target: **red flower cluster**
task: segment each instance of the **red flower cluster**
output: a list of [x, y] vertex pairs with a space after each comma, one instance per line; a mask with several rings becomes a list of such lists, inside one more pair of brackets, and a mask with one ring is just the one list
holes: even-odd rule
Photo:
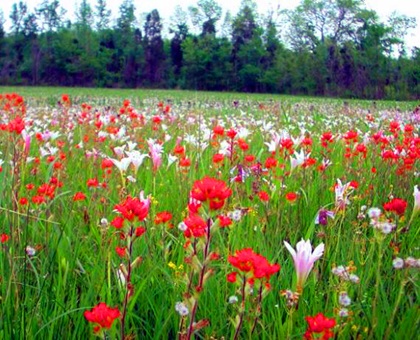
[[171, 213], [167, 211], [163, 211], [156, 214], [156, 216], [154, 220], [154, 222], [156, 225], [163, 224], [170, 221], [172, 219], [172, 215]]
[[304, 335], [304, 338], [310, 340], [315, 339], [312, 333], [317, 333], [322, 335], [320, 339], [327, 340], [334, 337], [334, 333], [330, 330], [335, 326], [336, 322], [333, 318], [329, 319], [322, 314], [323, 313], [319, 313], [313, 317], [307, 316], [306, 320], [308, 324], [308, 327]]
[[232, 224], [232, 221], [228, 216], [220, 215], [216, 218], [218, 218], [221, 229], [222, 228], [229, 226]]
[[75, 193], [73, 197], [73, 201], [82, 201], [86, 199], [86, 195], [82, 192], [79, 192]]
[[62, 101], [65, 106], [69, 106], [71, 105], [70, 98], [68, 94], [63, 94], [62, 97]]
[[207, 229], [207, 223], [202, 219], [200, 215], [196, 214], [191, 214], [191, 215], [187, 217], [184, 221], [185, 224], [187, 228], [184, 232], [185, 237], [201, 237], [206, 235]]
[[[248, 273], [248, 272], [252, 273], [252, 278], [255, 279], [270, 278], [270, 276], [276, 273], [280, 270], [280, 265], [276, 264], [270, 264], [265, 257], [261, 255], [256, 253], [250, 248], [246, 248], [235, 252], [235, 256], [228, 256], [228, 262], [241, 271]], [[230, 277], [232, 280], [233, 275], [230, 273]]]
[[0, 130], [5, 131], [12, 133], [20, 134], [25, 129], [25, 125], [24, 116], [26, 112], [26, 108], [22, 97], [14, 93], [10, 94], [0, 94], [0, 109], [10, 114], [10, 120], [8, 124], [0, 124]]
[[116, 318], [120, 317], [120, 312], [116, 307], [115, 309], [108, 307], [105, 303], [101, 302], [95, 307], [90, 311], [85, 311], [84, 314], [86, 320], [92, 323], [97, 324], [94, 328], [94, 332], [97, 333], [103, 328], [109, 329]]
[[217, 210], [222, 208], [224, 204], [226, 199], [232, 194], [232, 190], [227, 187], [224, 181], [208, 177], [205, 177], [201, 180], [197, 180], [194, 184], [191, 193], [192, 198], [201, 202], [204, 202], [208, 201], [209, 203], [210, 210]]
[[21, 134], [21, 133], [25, 128], [25, 121], [19, 116], [18, 116], [12, 120], [6, 125], [2, 124], [1, 130], [5, 130], [11, 133], [15, 132], [17, 134]]
[[258, 195], [261, 201], [266, 202], [268, 202], [270, 198], [268, 193], [265, 191], [260, 191], [259, 190]]
[[23, 97], [15, 93], [10, 93], [12, 94], [0, 94], [0, 108], [4, 111], [14, 114], [23, 116], [26, 112], [26, 108]]
[[149, 210], [149, 200], [141, 200], [138, 198], [133, 198], [128, 196], [125, 201], [119, 204], [115, 205], [115, 209], [122, 214], [122, 215], [126, 220], [133, 221], [136, 217], [139, 221], [143, 221], [147, 217]]
[[[61, 187], [62, 183], [57, 180], [57, 179], [53, 177], [50, 181], [49, 183], [45, 183], [38, 187], [37, 191], [37, 195], [33, 196], [31, 200], [35, 204], [41, 204], [46, 202], [47, 198], [51, 200], [55, 197], [55, 191], [57, 187]], [[31, 190], [33, 187], [31, 186], [30, 185], [30, 189], [28, 184], [28, 190]]]
[[404, 215], [405, 211], [407, 207], [407, 202], [404, 200], [399, 198], [395, 198], [388, 202], [383, 205], [385, 211], [390, 211], [396, 213], [396, 214], [401, 216]]
[[293, 203], [297, 200], [298, 196], [295, 192], [290, 192], [286, 193], [285, 197], [288, 202]]
[[7, 242], [9, 240], [9, 236], [6, 234], [4, 233], [0, 235], [0, 242], [3, 243]]

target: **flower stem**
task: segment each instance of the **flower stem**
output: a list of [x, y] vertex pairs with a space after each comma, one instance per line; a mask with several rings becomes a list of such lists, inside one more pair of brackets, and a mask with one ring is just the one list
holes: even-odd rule
[[394, 320], [400, 304], [402, 296], [404, 295], [404, 288], [408, 281], [407, 279], [404, 279], [401, 283], [399, 292], [397, 298], [392, 315], [389, 321], [388, 322], [388, 327], [385, 334], [384, 339], [389, 339], [391, 331], [392, 331], [393, 325]]
[[245, 305], [246, 293], [245, 289], [246, 285], [246, 277], [244, 274], [241, 290], [241, 295], [242, 299], [241, 304], [241, 310], [239, 316], [239, 322], [237, 326], [235, 331], [234, 340], [236, 340], [239, 338], [241, 327], [242, 329], [243, 320], [245, 309]]
[[[209, 253], [210, 248], [211, 232], [212, 221], [210, 217], [207, 220], [207, 228], [206, 241], [205, 246], [203, 252], [203, 262], [202, 267], [199, 274], [199, 280], [198, 285], [196, 290], [198, 294], [201, 293], [204, 283], [204, 279], [206, 272], [207, 267], [206, 263]], [[198, 305], [198, 296], [197, 296], [191, 313], [190, 324], [188, 328], [187, 340], [190, 340], [193, 334], [194, 328], [194, 324], [196, 312]], [[192, 276], [190, 282], [190, 286], [191, 288]]]
[[374, 299], [372, 303], [372, 315], [373, 319], [372, 326], [372, 333], [373, 335], [378, 322], [378, 318], [376, 314], [377, 312], [377, 308], [379, 296], [379, 290], [381, 278], [381, 268], [382, 244], [382, 240], [379, 240], [378, 249], [378, 261], [376, 271], [376, 275], [375, 294]]
[[259, 290], [256, 311], [256, 313], [251, 331], [251, 335], [253, 335], [254, 332], [258, 323], [258, 321], [261, 311], [262, 296], [263, 286], [262, 281]]
[[121, 340], [125, 340], [125, 323], [127, 311], [127, 307], [129, 298], [131, 295], [132, 291], [131, 280], [131, 276], [132, 266], [131, 261], [133, 246], [133, 236], [134, 230], [133, 226], [130, 226], [129, 236], [128, 257], [127, 275], [126, 280], [126, 292], [124, 298], [122, 315], [121, 322]]
[[197, 309], [198, 305], [198, 300], [196, 299], [194, 303], [194, 305], [191, 314], [190, 324], [188, 330], [187, 336], [186, 339], [189, 340], [190, 340], [193, 334], [194, 326], [194, 322]]

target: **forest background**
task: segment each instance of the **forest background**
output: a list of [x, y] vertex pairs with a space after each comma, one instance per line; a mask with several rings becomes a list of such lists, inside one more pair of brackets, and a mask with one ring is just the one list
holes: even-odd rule
[[369, 99], [407, 100], [420, 98], [420, 48], [407, 49], [406, 37], [416, 26], [416, 19], [403, 15], [393, 14], [384, 22], [376, 11], [368, 9], [362, 0], [302, 0], [296, 8], [284, 10], [279, 8], [260, 15], [255, 1], [243, 0], [236, 16], [224, 11], [216, 0], [199, 0], [195, 5], [185, 9], [178, 6], [165, 28], [158, 10], [153, 10], [141, 18], [137, 17], [135, 3], [131, 0], [123, 0], [116, 16], [112, 15], [105, 0], [80, 1], [73, 18], [69, 17], [58, 0], [44, 0], [32, 11], [23, 1], [12, 3], [9, 15], [10, 27], [6, 27], [5, 15], [0, 11], [0, 85], [67, 86], [123, 88], [162, 88], [217, 91], [257, 92]]

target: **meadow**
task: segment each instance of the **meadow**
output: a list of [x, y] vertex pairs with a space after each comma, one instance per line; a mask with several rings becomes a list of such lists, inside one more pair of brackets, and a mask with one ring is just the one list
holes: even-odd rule
[[243, 339], [416, 339], [420, 325], [419, 295], [420, 241], [420, 115], [415, 102], [359, 101], [288, 96], [153, 90], [97, 90], [93, 89], [0, 87], [0, 339], [9, 339]]

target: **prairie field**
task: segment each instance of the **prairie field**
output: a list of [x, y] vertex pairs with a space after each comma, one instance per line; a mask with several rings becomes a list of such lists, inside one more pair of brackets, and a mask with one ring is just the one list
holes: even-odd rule
[[235, 339], [416, 339], [420, 327], [419, 292], [420, 244], [420, 110], [415, 102], [360, 101], [271, 95], [152, 90], [0, 87], [0, 339]]

